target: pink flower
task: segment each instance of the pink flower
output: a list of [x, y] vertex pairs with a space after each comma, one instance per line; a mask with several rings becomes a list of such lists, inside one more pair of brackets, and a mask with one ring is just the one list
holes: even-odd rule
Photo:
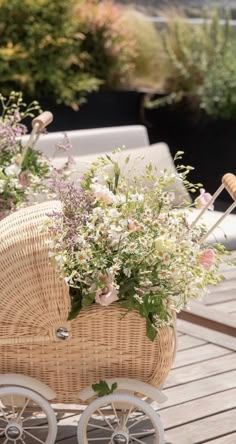
[[136, 228], [136, 224], [135, 223], [132, 219], [128, 219], [128, 230], [132, 231], [133, 230]]
[[107, 306], [113, 302], [117, 301], [119, 299], [118, 296], [118, 291], [110, 284], [108, 284], [103, 290], [99, 289], [96, 294], [95, 302], [101, 304], [99, 305]]
[[[195, 206], [198, 208], [203, 208], [208, 204], [212, 197], [213, 196], [209, 193], [205, 192], [205, 189], [201, 188], [200, 191], [200, 196], [198, 196], [195, 200]], [[209, 208], [209, 210], [214, 210], [214, 205], [212, 204]]]
[[118, 291], [114, 288], [113, 283], [113, 277], [112, 273], [107, 274], [109, 275], [102, 275], [102, 273], [99, 277], [99, 281], [100, 280], [106, 284], [105, 288], [101, 289], [98, 289], [96, 293], [95, 302], [101, 304], [99, 305], [107, 306], [113, 302], [117, 301], [119, 299], [118, 296]]
[[207, 270], [209, 270], [211, 266], [215, 263], [215, 254], [213, 250], [209, 248], [205, 250], [200, 254], [199, 259], [200, 264]]
[[29, 176], [30, 174], [30, 170], [26, 170], [22, 172], [21, 172], [19, 176], [19, 182], [23, 188], [25, 188], [30, 185], [30, 180]]

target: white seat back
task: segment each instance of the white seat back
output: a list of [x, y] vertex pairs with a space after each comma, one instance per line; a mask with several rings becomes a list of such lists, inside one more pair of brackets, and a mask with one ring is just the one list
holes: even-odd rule
[[[66, 132], [72, 144], [72, 148], [71, 155], [74, 156], [82, 155], [97, 154], [102, 152], [111, 151], [115, 149], [120, 148], [125, 145], [126, 149], [131, 149], [140, 147], [149, 146], [149, 141], [147, 131], [145, 127], [141, 125], [136, 125], [132, 126], [126, 126], [92, 129], [69, 131]], [[63, 139], [63, 132], [51, 132], [41, 135], [37, 143], [37, 148], [46, 154], [50, 158], [54, 156], [55, 150], [55, 145]], [[24, 136], [22, 140], [24, 144], [28, 140], [28, 136]], [[57, 153], [57, 157], [66, 156], [66, 153], [60, 153]]]

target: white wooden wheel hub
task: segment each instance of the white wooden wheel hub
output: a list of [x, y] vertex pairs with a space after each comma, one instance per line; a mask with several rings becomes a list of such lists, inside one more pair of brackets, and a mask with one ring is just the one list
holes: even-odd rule
[[11, 422], [6, 426], [5, 433], [6, 438], [11, 441], [16, 442], [16, 440], [21, 438], [23, 434], [23, 430], [22, 426], [20, 422], [19, 423], [12, 421], [14, 422]]
[[118, 430], [120, 429], [116, 430], [112, 436], [111, 440], [112, 444], [128, 444], [129, 442], [129, 434], [122, 430]]
[[43, 397], [37, 393], [27, 388], [18, 386], [0, 386], [0, 442], [4, 444], [26, 444], [29, 442], [43, 444], [52, 444], [55, 442], [57, 433], [57, 424], [55, 414], [48, 401]]

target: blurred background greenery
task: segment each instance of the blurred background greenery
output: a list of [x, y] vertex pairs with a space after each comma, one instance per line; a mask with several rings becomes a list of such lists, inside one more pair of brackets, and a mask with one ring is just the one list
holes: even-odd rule
[[167, 21], [166, 26], [158, 27], [143, 13], [131, 6], [118, 5], [110, 0], [10, 0], [0, 0], [0, 91], [6, 95], [12, 90], [20, 90], [29, 98], [49, 98], [77, 109], [91, 91], [122, 89], [143, 90], [161, 93], [163, 97], [154, 102], [155, 107], [186, 100], [192, 109], [203, 110], [209, 115], [227, 119], [236, 117], [236, 59], [235, 26], [230, 26], [230, 13], [218, 10], [206, 13], [201, 11], [203, 23], [199, 25], [186, 22], [186, 14], [178, 9], [166, 8], [162, 10], [162, 15]]

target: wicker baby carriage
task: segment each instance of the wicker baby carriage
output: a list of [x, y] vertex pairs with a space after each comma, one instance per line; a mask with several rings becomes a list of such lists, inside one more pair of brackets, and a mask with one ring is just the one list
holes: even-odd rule
[[[117, 302], [105, 309], [96, 304], [82, 311], [77, 318], [69, 322], [67, 320], [70, 309], [70, 299], [66, 283], [60, 279], [49, 262], [49, 246], [46, 232], [42, 228], [48, 217], [55, 210], [60, 211], [60, 202], [48, 202], [23, 209], [7, 217], [0, 222], [0, 434], [0, 444], [32, 444], [37, 443], [54, 444], [57, 432], [57, 425], [55, 413], [50, 404], [80, 404], [82, 413], [78, 428], [78, 443], [83, 444], [101, 442], [105, 444], [115, 444], [146, 443], [159, 444], [165, 443], [163, 429], [159, 416], [150, 405], [150, 401], [162, 402], [165, 398], [159, 390], [168, 375], [175, 353], [176, 337], [175, 328], [163, 327], [153, 342], [147, 338], [145, 321], [134, 311], [123, 317], [124, 311]], [[96, 398], [90, 384], [106, 379], [107, 384], [118, 383], [118, 390], [106, 396]], [[228, 175], [223, 183], [235, 199], [236, 176]]]
[[[127, 391], [136, 392], [157, 400], [162, 400], [157, 391], [146, 384], [138, 384], [135, 379], [156, 387], [160, 387], [168, 375], [173, 360], [175, 344], [175, 331], [169, 327], [162, 328], [154, 342], [146, 338], [145, 323], [138, 313], [132, 312], [123, 318], [124, 310], [116, 303], [105, 309], [97, 304], [83, 311], [75, 320], [68, 323], [67, 319], [70, 308], [70, 299], [67, 286], [55, 273], [53, 267], [49, 264], [47, 239], [44, 231], [40, 230], [50, 213], [60, 208], [59, 202], [48, 202], [20, 210], [1, 221], [0, 228], [0, 348], [1, 352], [0, 373], [4, 379], [0, 381], [0, 385], [9, 385], [13, 404], [20, 388], [24, 387], [22, 394], [26, 388], [56, 403], [83, 404], [94, 392], [81, 393], [81, 390], [100, 380], [111, 380], [118, 381], [118, 388]], [[20, 437], [23, 429], [19, 428], [16, 422], [12, 422], [12, 426], [6, 434], [10, 442], [13, 432]], [[56, 430], [54, 420], [53, 430], [43, 442], [49, 444], [54, 442]], [[155, 442], [162, 443], [162, 432], [160, 428]], [[122, 440], [121, 432], [119, 441], [114, 438], [112, 442], [130, 442]], [[26, 392], [25, 397], [34, 400], [33, 395]], [[127, 380], [121, 378], [132, 378], [132, 384]], [[5, 394], [0, 387], [0, 397]], [[87, 442], [84, 436], [79, 442]], [[128, 397], [127, 404], [134, 402]], [[48, 416], [55, 417], [51, 411]], [[44, 405], [37, 402], [44, 410]], [[140, 398], [138, 402], [145, 403]]]

